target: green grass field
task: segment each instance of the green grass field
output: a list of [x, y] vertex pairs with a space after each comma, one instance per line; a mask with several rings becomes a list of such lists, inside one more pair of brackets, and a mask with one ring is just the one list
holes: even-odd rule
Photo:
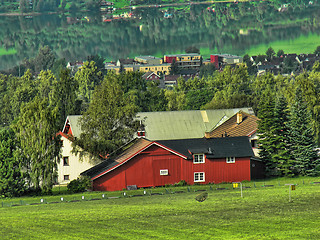
[[9, 49], [7, 50], [3, 48], [0, 48], [0, 56], [4, 55], [8, 55], [15, 54], [18, 52], [16, 50], [12, 48], [13, 49]]
[[[10, 202], [35, 202], [40, 203], [41, 198], [45, 199], [46, 204], [0, 207], [1, 239], [256, 239], [320, 239], [320, 231], [319, 227], [320, 217], [320, 184], [311, 184], [319, 179], [305, 179], [283, 179], [264, 182], [256, 182], [244, 183], [247, 188], [243, 190], [243, 198], [240, 198], [240, 189], [232, 189], [232, 184], [226, 184], [206, 186], [191, 186], [187, 192], [187, 187], [147, 189], [130, 192], [126, 191], [127, 195], [142, 194], [146, 190], [148, 195], [133, 197], [123, 197], [124, 192], [102, 193], [90, 193], [70, 195], [60, 195], [4, 200], [2, 204], [6, 204]], [[194, 199], [199, 193], [194, 190], [207, 189], [209, 196], [204, 202], [198, 202]], [[296, 191], [291, 191], [293, 201], [289, 203], [288, 194], [288, 187], [286, 183], [297, 183]], [[97, 198], [102, 200], [93, 201], [85, 201], [92, 198]], [[159, 191], [164, 195], [149, 195]], [[181, 193], [172, 194], [172, 191], [185, 191]], [[66, 200], [71, 202], [61, 202], [61, 196]], [[118, 198], [106, 199], [112, 196], [122, 196]], [[229, 188], [225, 190], [216, 190], [216, 188]], [[103, 193], [107, 195], [105, 199], [101, 199]], [[86, 200], [81, 200], [83, 195]], [[80, 200], [75, 202], [71, 200]]]

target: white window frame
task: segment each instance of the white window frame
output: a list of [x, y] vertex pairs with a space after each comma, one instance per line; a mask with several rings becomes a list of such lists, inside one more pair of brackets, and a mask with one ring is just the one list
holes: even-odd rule
[[205, 163], [205, 158], [204, 154], [194, 154], [193, 157], [193, 162], [194, 164]]
[[[205, 172], [194, 172], [194, 182], [205, 182]], [[196, 178], [197, 175], [197, 180]]]
[[168, 174], [168, 169], [161, 169], [160, 171], [160, 175], [163, 176], [167, 176]]
[[226, 157], [226, 163], [235, 163], [235, 157]]

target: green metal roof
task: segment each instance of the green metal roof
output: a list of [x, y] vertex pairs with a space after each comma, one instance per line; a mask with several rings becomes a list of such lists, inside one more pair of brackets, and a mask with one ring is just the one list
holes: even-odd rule
[[203, 110], [175, 111], [153, 112], [141, 112], [137, 114], [137, 118], [143, 122], [145, 126], [145, 135], [147, 139], [152, 140], [170, 140], [177, 139], [200, 138], [204, 137], [205, 132], [209, 132], [227, 120], [235, 114], [241, 110], [250, 114], [254, 114], [252, 108], [236, 108], [234, 109], [225, 109]]
[[[145, 127], [145, 137], [150, 140], [170, 140], [179, 139], [200, 138], [204, 137], [205, 133], [211, 131], [223, 123], [235, 114], [240, 111], [240, 110], [250, 114], [254, 114], [252, 108], [235, 108], [233, 109], [224, 109], [202, 110], [176, 111], [150, 112], [141, 112], [137, 113], [137, 119], [143, 123]], [[81, 133], [79, 122], [80, 115], [72, 115], [67, 117], [73, 134], [75, 137], [79, 137]]]
[[68, 120], [71, 128], [71, 132], [72, 131], [74, 137], [80, 137], [81, 131], [80, 122], [79, 122], [81, 115], [70, 115], [68, 116], [67, 117], [67, 122]]

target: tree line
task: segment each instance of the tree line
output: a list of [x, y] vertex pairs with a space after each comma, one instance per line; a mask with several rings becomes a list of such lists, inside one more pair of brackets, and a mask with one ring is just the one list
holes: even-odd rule
[[67, 115], [82, 114], [81, 122], [83, 133], [79, 139], [75, 139], [75, 144], [85, 151], [75, 148], [75, 151], [85, 152], [99, 158], [104, 158], [130, 140], [139, 125], [133, 117], [140, 111], [156, 111], [253, 107], [260, 120], [259, 125], [261, 156], [267, 167], [268, 176], [317, 175], [319, 170], [318, 156], [315, 150], [320, 138], [320, 66], [318, 62], [314, 65], [312, 71], [293, 76], [275, 76], [270, 73], [260, 76], [250, 75], [245, 63], [234, 67], [227, 66], [223, 71], [202, 71], [202, 76], [187, 80], [179, 77], [177, 85], [171, 89], [160, 89], [157, 82], [144, 80], [141, 72], [124, 72], [118, 75], [113, 72], [103, 72], [103, 62], [100, 56], [91, 56], [74, 75], [66, 68], [64, 61], [53, 58], [50, 49], [41, 49], [36, 58], [28, 60], [30, 69], [27, 69], [21, 77], [0, 74], [0, 121], [1, 127], [0, 138], [0, 192], [2, 196], [16, 196], [28, 190], [50, 192], [57, 176], [56, 170], [60, 157], [61, 140], [57, 133], [62, 129]]

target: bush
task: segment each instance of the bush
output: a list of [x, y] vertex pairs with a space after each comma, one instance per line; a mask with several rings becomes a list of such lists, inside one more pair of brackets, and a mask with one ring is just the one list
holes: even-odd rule
[[179, 181], [179, 182], [174, 184], [174, 186], [186, 186], [187, 184], [188, 183], [184, 180], [183, 180]]
[[76, 193], [83, 192], [91, 186], [91, 182], [89, 178], [81, 176], [82, 177], [77, 178], [76, 180], [72, 180], [67, 186], [68, 191], [72, 193]]

